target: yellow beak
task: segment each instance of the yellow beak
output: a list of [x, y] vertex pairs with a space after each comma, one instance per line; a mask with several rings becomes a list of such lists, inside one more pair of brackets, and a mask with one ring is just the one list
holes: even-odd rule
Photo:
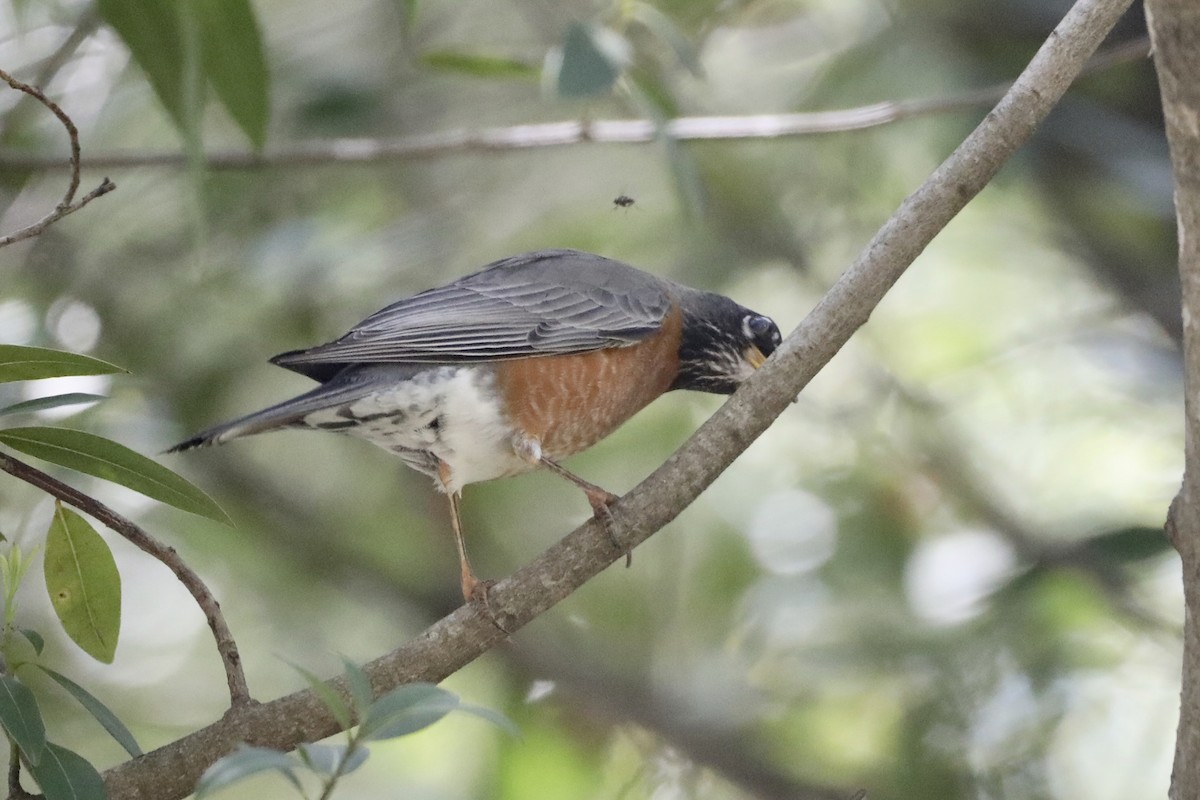
[[745, 351], [744, 355], [746, 360], [754, 369], [758, 369], [766, 361], [766, 357], [756, 346], [752, 345]]

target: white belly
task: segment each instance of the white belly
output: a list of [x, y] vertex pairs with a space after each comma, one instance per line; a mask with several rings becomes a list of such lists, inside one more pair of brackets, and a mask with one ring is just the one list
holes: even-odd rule
[[[305, 418], [306, 425], [326, 427], [355, 420], [341, 430], [397, 454], [410, 466], [434, 478], [445, 492], [458, 492], [467, 484], [520, 473], [533, 468], [514, 451], [514, 428], [500, 412], [491, 371], [485, 367], [433, 367], [396, 386], [369, 393], [341, 406], [312, 413]], [[450, 468], [444, 486], [438, 475], [438, 460]]]

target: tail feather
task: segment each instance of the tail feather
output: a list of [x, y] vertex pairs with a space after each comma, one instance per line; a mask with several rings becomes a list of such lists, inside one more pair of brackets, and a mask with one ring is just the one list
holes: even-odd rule
[[283, 428], [301, 425], [306, 417], [317, 411], [337, 407], [360, 398], [378, 389], [381, 383], [380, 376], [372, 372], [366, 371], [340, 377], [334, 382], [321, 385], [306, 393], [262, 410], [207, 429], [184, 441], [169, 448], [165, 453], [176, 453], [196, 448], [221, 444], [236, 438]]
[[285, 427], [292, 425], [302, 419], [304, 415], [284, 414], [276, 406], [205, 430], [188, 439], [169, 448], [165, 453], [174, 453], [223, 443], [235, 438]]

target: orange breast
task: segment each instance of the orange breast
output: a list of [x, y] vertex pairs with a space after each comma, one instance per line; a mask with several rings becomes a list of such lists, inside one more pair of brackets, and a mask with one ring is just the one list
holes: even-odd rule
[[678, 372], [678, 353], [681, 336], [682, 316], [677, 307], [668, 314], [660, 331], [635, 345], [577, 354], [540, 357], [504, 362], [497, 370], [497, 384], [511, 422], [525, 433], [538, 439], [545, 454], [552, 458], [561, 458], [584, 450], [609, 434], [630, 417], [668, 389]]

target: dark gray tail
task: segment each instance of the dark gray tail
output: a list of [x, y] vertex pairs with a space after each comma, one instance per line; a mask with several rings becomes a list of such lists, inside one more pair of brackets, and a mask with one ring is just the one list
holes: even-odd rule
[[347, 373], [304, 394], [262, 410], [208, 429], [168, 449], [167, 454], [223, 443], [239, 437], [290, 427], [304, 426], [306, 418], [315, 412], [340, 406], [368, 395], [390, 381], [376, 369]]
[[314, 407], [300, 401], [310, 399], [308, 394], [280, 404], [210, 428], [168, 449], [166, 453], [174, 453], [202, 447], [220, 444], [236, 438], [262, 432], [294, 426], [300, 423], [306, 415], [326, 405]]

